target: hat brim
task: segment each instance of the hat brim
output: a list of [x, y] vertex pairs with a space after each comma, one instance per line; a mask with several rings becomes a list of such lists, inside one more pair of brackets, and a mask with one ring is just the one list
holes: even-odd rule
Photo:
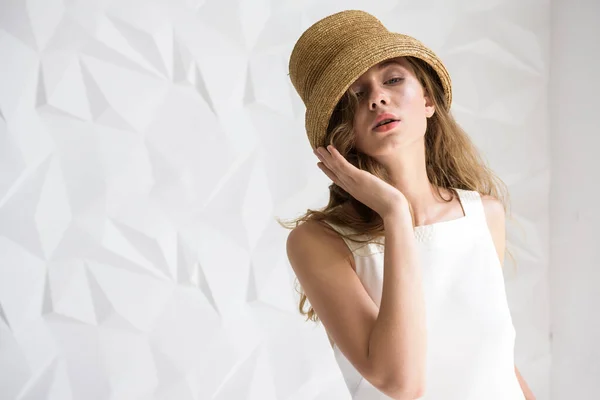
[[335, 107], [348, 88], [364, 73], [370, 68], [380, 62], [394, 57], [409, 56], [419, 58], [430, 64], [436, 72], [441, 82], [445, 93], [446, 107], [449, 108], [451, 103], [451, 83], [449, 74], [440, 59], [428, 48], [413, 37], [393, 32], [371, 36], [345, 48], [330, 62], [317, 83], [313, 92], [307, 102], [305, 118], [305, 125], [309, 139], [313, 148], [324, 145], [323, 141], [329, 121]]

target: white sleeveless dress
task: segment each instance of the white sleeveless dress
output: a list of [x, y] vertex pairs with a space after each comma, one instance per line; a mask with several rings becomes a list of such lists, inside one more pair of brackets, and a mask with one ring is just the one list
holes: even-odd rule
[[[514, 369], [514, 351], [515, 331], [507, 302], [502, 269], [486, 219], [480, 195], [477, 191], [456, 189], [465, 213], [462, 218], [415, 227], [415, 237], [420, 258], [426, 310], [427, 338], [426, 379], [425, 395], [420, 399], [435, 400], [525, 400]], [[363, 244], [344, 239], [354, 256], [356, 272], [372, 300], [379, 306], [382, 294], [384, 238], [378, 238], [376, 243]], [[391, 399], [363, 378], [334, 343], [333, 352], [353, 400]], [[337, 232], [350, 232], [348, 228], [328, 223]]]

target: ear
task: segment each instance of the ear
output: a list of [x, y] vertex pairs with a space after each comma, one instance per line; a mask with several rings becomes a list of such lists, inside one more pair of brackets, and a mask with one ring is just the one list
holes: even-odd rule
[[435, 107], [430, 97], [427, 93], [424, 94], [425, 106], [425, 114], [427, 118], [430, 118], [435, 112]]

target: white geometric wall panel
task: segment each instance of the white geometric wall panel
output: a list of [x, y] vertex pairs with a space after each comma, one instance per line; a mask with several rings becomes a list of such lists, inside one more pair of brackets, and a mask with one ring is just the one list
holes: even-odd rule
[[268, 400], [345, 399], [349, 396], [321, 325], [306, 322], [298, 313], [292, 273], [285, 252], [286, 232], [274, 218], [292, 218], [307, 209], [325, 205], [328, 178], [318, 169], [304, 132], [304, 107], [287, 76], [288, 59], [296, 38], [314, 21], [342, 9], [359, 8], [377, 15], [390, 30], [414, 35], [435, 50], [448, 66], [454, 85], [453, 113], [510, 189], [514, 219], [508, 222], [508, 247], [516, 258], [516, 268], [507, 256], [505, 271], [508, 298], [517, 332], [516, 363], [539, 399], [548, 399], [550, 358], [548, 312], [548, 202], [549, 176], [547, 94], [549, 62], [549, 2], [540, 0], [454, 1], [419, 1], [145, 0], [109, 1], [77, 0], [0, 0], [0, 331], [0, 397], [4, 399], [163, 399]]
[[600, 105], [600, 81], [594, 78], [600, 69], [600, 29], [600, 0], [553, 0], [552, 7], [551, 34], [550, 115], [552, 183], [549, 195], [551, 215], [550, 234], [550, 266], [549, 283], [552, 343], [551, 391], [552, 399], [599, 399], [600, 393], [600, 314], [597, 309], [600, 302], [600, 248], [598, 200], [600, 196], [600, 166], [598, 154], [600, 143], [598, 112]]

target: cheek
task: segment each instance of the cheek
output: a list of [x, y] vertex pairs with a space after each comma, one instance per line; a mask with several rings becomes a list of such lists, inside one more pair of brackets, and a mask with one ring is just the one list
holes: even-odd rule
[[418, 88], [411, 86], [406, 88], [407, 89], [403, 92], [402, 101], [408, 106], [414, 109], [419, 107], [424, 108], [424, 100], [422, 94]]
[[355, 115], [354, 116], [353, 124], [355, 132], [359, 133], [359, 134], [366, 131], [368, 122], [366, 113], [361, 110], [362, 111], [356, 111]]
[[356, 146], [360, 149], [364, 151], [365, 137], [367, 136], [369, 127], [368, 126], [367, 115], [364, 113], [359, 113], [357, 112], [354, 117], [353, 124], [353, 132], [356, 142]]
[[427, 101], [424, 96], [425, 96], [424, 89], [419, 86], [419, 87], [412, 91], [411, 98], [412, 96], [412, 101], [416, 109], [419, 110], [420, 114], [426, 117], [426, 105]]

